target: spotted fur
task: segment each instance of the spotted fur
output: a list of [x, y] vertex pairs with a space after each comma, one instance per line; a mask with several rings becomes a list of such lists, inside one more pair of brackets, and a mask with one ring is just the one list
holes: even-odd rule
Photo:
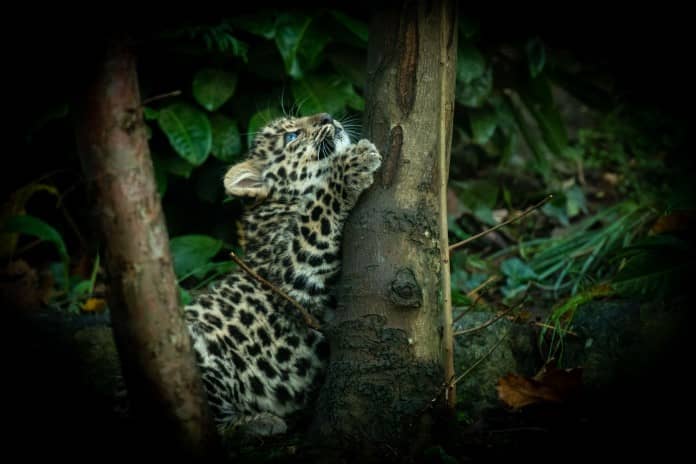
[[[361, 193], [373, 183], [373, 173], [380, 167], [381, 157], [374, 145], [365, 139], [352, 145], [342, 125], [326, 114], [300, 118], [286, 117], [267, 124], [256, 137], [248, 159], [230, 168], [223, 181], [228, 194], [254, 198], [255, 202], [246, 212], [241, 223], [246, 263], [259, 274], [275, 284], [298, 302], [320, 321], [324, 321], [331, 304], [330, 287], [338, 275], [340, 264], [340, 241], [344, 221]], [[310, 399], [324, 370], [328, 347], [321, 333], [306, 326], [296, 309], [239, 269], [184, 309], [209, 402], [215, 418], [221, 428], [241, 423], [251, 418], [270, 417], [275, 431], [285, 430], [282, 418], [304, 407]]]

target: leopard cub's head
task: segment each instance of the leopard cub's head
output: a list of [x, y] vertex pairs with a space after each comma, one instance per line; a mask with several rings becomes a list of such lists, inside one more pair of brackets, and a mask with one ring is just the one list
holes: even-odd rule
[[350, 144], [350, 138], [341, 124], [326, 113], [301, 118], [289, 117], [280, 118], [266, 125], [255, 137], [248, 159], [231, 167], [224, 177], [224, 187], [228, 194], [255, 198], [261, 200], [271, 197], [283, 201], [291, 201], [305, 192], [309, 186], [319, 183], [330, 174], [330, 158], [346, 149]]

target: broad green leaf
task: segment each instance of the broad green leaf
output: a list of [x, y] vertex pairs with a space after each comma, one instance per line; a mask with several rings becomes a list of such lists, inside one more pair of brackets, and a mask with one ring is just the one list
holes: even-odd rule
[[193, 301], [193, 298], [190, 293], [185, 289], [180, 286], [178, 287], [179, 291], [179, 297], [182, 305], [185, 306], [189, 304]]
[[157, 120], [159, 116], [159, 111], [150, 107], [145, 106], [144, 108], [143, 106], [143, 115], [145, 120]]
[[506, 276], [522, 282], [537, 278], [537, 275], [531, 267], [517, 257], [506, 259], [501, 265], [501, 272]]
[[581, 212], [587, 213], [586, 198], [584, 193], [580, 187], [576, 185], [574, 185], [565, 191], [566, 203], [566, 209], [568, 217], [572, 218], [576, 216]]
[[481, 109], [473, 109], [468, 112], [473, 138], [475, 142], [482, 145], [488, 142], [492, 136], [497, 126], [497, 115], [491, 108], [483, 108]]
[[267, 108], [266, 109], [259, 111], [252, 116], [248, 124], [247, 133], [247, 146], [250, 147], [253, 145], [253, 141], [258, 132], [265, 126], [275, 119], [283, 115], [276, 108]]
[[277, 17], [275, 41], [284, 62], [287, 74], [296, 79], [301, 79], [307, 70], [314, 68], [318, 63], [325, 45], [330, 41], [330, 37], [323, 33], [317, 28], [313, 26], [314, 18], [303, 15], [286, 13]]
[[230, 261], [210, 262], [205, 264], [193, 271], [193, 276], [199, 279], [203, 279], [210, 274], [214, 274], [213, 277], [217, 276], [221, 276], [227, 274], [237, 267], [233, 261], [229, 260]]
[[225, 162], [232, 162], [241, 151], [241, 138], [236, 121], [222, 114], [217, 113], [210, 116], [210, 120], [212, 128], [212, 154], [217, 158]]
[[528, 41], [525, 46], [525, 50], [527, 57], [531, 77], [534, 78], [542, 71], [545, 65], [546, 59], [545, 47], [539, 38], [535, 38]]
[[522, 109], [517, 105], [513, 101], [510, 97], [506, 97], [518, 128], [527, 145], [530, 149], [534, 158], [535, 164], [531, 166], [546, 178], [550, 173], [550, 168], [547, 155], [547, 150], [540, 137], [532, 131], [526, 120]]
[[530, 100], [526, 95], [521, 95], [522, 99], [535, 120], [542, 135], [543, 140], [549, 149], [554, 155], [559, 156], [564, 154], [568, 145], [568, 138], [565, 126], [559, 112], [553, 105], [544, 107], [535, 102]]
[[301, 45], [305, 33], [312, 21], [311, 18], [285, 14], [278, 18], [276, 25], [276, 34], [275, 39], [277, 47], [284, 61], [286, 73], [294, 78], [301, 78], [303, 74], [297, 55]]
[[201, 165], [209, 155], [212, 144], [212, 129], [207, 115], [200, 110], [186, 103], [174, 103], [160, 110], [158, 121], [160, 127], [168, 138], [170, 143], [177, 153], [190, 163], [196, 166]]
[[331, 10], [330, 13], [335, 19], [349, 30], [364, 43], [366, 44], [368, 39], [368, 26], [363, 22], [350, 17], [344, 13], [336, 10]]
[[39, 239], [53, 243], [56, 247], [59, 254], [64, 261], [69, 261], [69, 257], [66, 245], [62, 237], [58, 231], [49, 224], [39, 218], [26, 214], [11, 217], [6, 220], [2, 229], [3, 232], [14, 232], [35, 237]]
[[564, 195], [555, 195], [553, 199], [542, 207], [541, 210], [545, 215], [554, 218], [559, 221], [559, 223], [565, 227], [569, 226], [570, 224], [567, 212], [567, 208], [566, 201]]
[[237, 77], [235, 74], [218, 69], [207, 68], [198, 71], [194, 77], [193, 84], [193, 94], [196, 101], [209, 111], [214, 111], [218, 109], [234, 94], [237, 83]]
[[484, 57], [478, 50], [478, 49], [468, 42], [463, 42], [459, 47], [458, 51], [457, 62], [456, 80], [458, 85], [471, 83], [473, 81], [482, 77], [486, 71], [486, 62]]
[[222, 248], [222, 241], [206, 235], [184, 235], [172, 239], [170, 245], [174, 263], [175, 273], [180, 280], [185, 277], [193, 271], [208, 263]]
[[189, 178], [195, 166], [180, 157], [170, 156], [161, 156], [153, 153], [152, 156], [154, 166], [156, 170], [159, 169], [169, 174], [175, 175], [180, 177]]
[[70, 295], [71, 299], [75, 300], [83, 298], [89, 296], [92, 290], [92, 284], [91, 280], [83, 280], [78, 283], [71, 288]]
[[35, 237], [39, 239], [53, 243], [56, 247], [62, 261], [63, 278], [62, 280], [66, 287], [64, 287], [67, 291], [67, 285], [69, 281], [68, 274], [70, 259], [65, 242], [59, 232], [49, 224], [40, 219], [30, 215], [24, 214], [11, 217], [6, 220], [0, 232], [7, 233], [13, 233], [23, 234]]
[[492, 91], [493, 87], [493, 79], [492, 70], [488, 69], [482, 73], [479, 77], [474, 78], [468, 82], [458, 80], [455, 90], [455, 98], [457, 102], [467, 107], [474, 108], [480, 107], [486, 102]]
[[364, 109], [364, 101], [360, 96], [356, 94], [352, 84], [342, 77], [335, 75], [313, 75], [301, 80], [295, 81], [292, 84], [293, 95], [302, 115], [309, 115], [321, 112], [326, 112], [335, 115], [345, 110], [346, 105], [359, 110]]
[[483, 179], [477, 179], [466, 181], [452, 181], [450, 184], [454, 189], [461, 204], [467, 207], [472, 212], [478, 208], [483, 207], [494, 208], [496, 204], [499, 190], [499, 186], [495, 183], [491, 181]]
[[[26, 213], [26, 204], [37, 192], [46, 192], [58, 198], [59, 194], [57, 189], [51, 185], [33, 182], [14, 191], [9, 198], [0, 208], [0, 229], [2, 229], [4, 224], [7, 219], [14, 216], [23, 215]], [[14, 252], [18, 238], [18, 233], [0, 233], [0, 257], [10, 256]]]
[[502, 290], [503, 294], [506, 298], [512, 298], [526, 290], [530, 281], [537, 279], [537, 275], [531, 267], [517, 257], [513, 257], [506, 260], [502, 263], [500, 268], [502, 273], [507, 276], [506, 285]]

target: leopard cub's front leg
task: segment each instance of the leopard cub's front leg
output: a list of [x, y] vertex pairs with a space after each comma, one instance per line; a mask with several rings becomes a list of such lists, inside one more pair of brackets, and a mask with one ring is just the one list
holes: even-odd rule
[[373, 143], [363, 138], [357, 143], [349, 147], [340, 157], [340, 161], [342, 165], [344, 192], [344, 197], [348, 203], [352, 206], [362, 192], [372, 185], [374, 178], [374, 174], [380, 166], [382, 161], [382, 157]]

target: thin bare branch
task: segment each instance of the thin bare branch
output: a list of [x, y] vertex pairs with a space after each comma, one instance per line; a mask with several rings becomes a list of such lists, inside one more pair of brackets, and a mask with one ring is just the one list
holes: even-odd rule
[[[477, 294], [482, 290], [490, 284], [498, 280], [500, 277], [496, 275], [490, 277], [485, 281], [474, 289], [467, 293], [467, 297], [470, 298], [475, 295], [475, 299], [468, 308], [474, 308], [482, 298], [482, 294]], [[453, 321], [453, 325], [462, 318], [466, 314], [463, 310]]]
[[321, 327], [318, 321], [304, 308], [295, 300], [273, 284], [256, 273], [233, 252], [231, 252], [230, 255], [233, 261], [238, 265], [253, 278], [273, 291], [281, 297], [293, 305], [297, 309], [299, 310], [302, 315], [305, 322], [308, 326], [317, 330], [321, 330]]
[[491, 325], [507, 315], [514, 310], [518, 306], [512, 306], [497, 316], [493, 318], [478, 326], [471, 328], [453, 332], [453, 336], [463, 335], [473, 333], [481, 330]]
[[174, 91], [163, 94], [157, 95], [143, 100], [141, 104], [141, 106], [143, 106], [157, 100], [168, 98], [181, 95], [183, 91], [179, 90]]
[[534, 325], [540, 327], [558, 331], [574, 336], [578, 337], [578, 334], [570, 330], [565, 329], [555, 326], [540, 322], [535, 322]]
[[461, 374], [448, 384], [447, 388], [454, 388], [458, 382], [468, 375], [471, 372], [482, 362], [490, 356], [500, 345], [508, 336], [510, 332], [510, 329], [508, 329], [503, 336], [501, 336], [497, 342], [492, 346], [486, 354], [482, 356], [478, 359], [468, 368]]
[[450, 253], [459, 248], [477, 239], [482, 237], [507, 225], [521, 219], [542, 206], [554, 197], [553, 195], [549, 195], [538, 203], [532, 206], [520, 214], [484, 231], [452, 245], [448, 248]]

